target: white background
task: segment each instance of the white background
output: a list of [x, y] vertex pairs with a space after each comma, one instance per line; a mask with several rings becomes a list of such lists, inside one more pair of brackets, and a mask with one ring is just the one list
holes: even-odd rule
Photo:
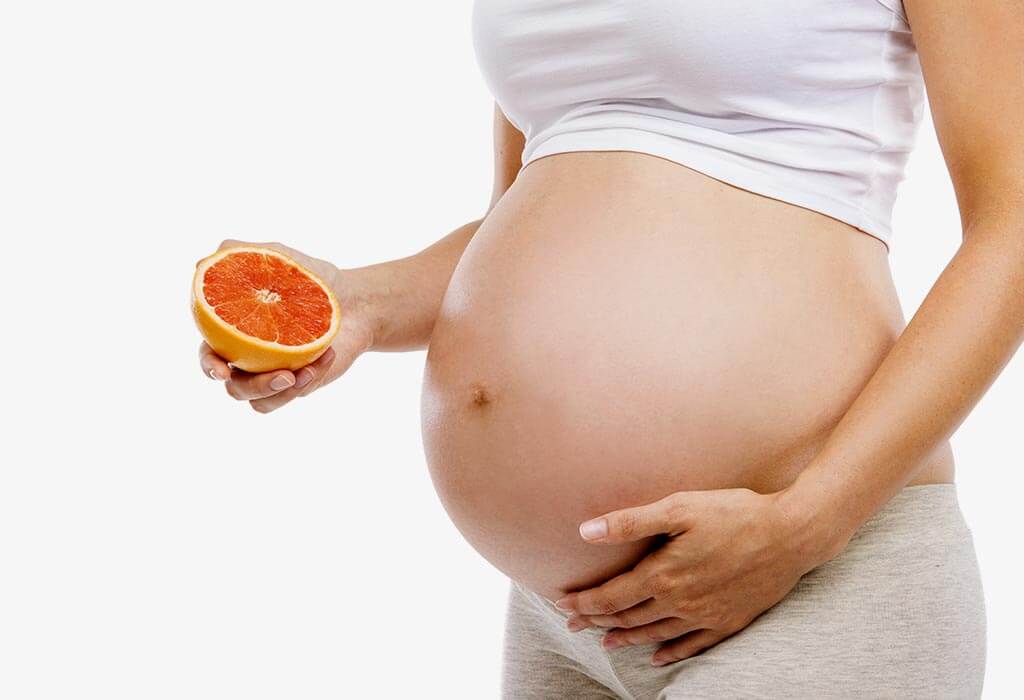
[[[254, 413], [200, 373], [195, 357], [198, 338], [187, 309], [192, 265], [226, 237], [281, 241], [347, 268], [412, 253], [484, 211], [490, 191], [490, 97], [475, 67], [469, 31], [470, 0], [440, 3], [247, 2], [220, 0], [164, 2], [33, 2], [6, 2], [0, 12], [0, 230], [3, 242], [3, 465], [0, 474], [0, 698], [187, 698], [496, 697], [505, 581], [462, 541], [433, 494], [420, 445], [418, 406], [423, 354], [367, 356], [331, 388], [269, 416]], [[986, 698], [1019, 697], [1023, 689], [1016, 652], [1023, 615], [1018, 537], [1024, 358], [1018, 356], [955, 437], [962, 506], [974, 532], [987, 589], [990, 641]], [[906, 311], [912, 313], [959, 242], [959, 216], [930, 122], [925, 122], [895, 215], [894, 273]]]

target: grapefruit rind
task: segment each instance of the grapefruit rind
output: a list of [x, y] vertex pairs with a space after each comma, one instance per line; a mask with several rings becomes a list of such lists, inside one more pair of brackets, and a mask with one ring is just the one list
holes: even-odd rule
[[[192, 288], [192, 313], [201, 333], [214, 352], [239, 369], [253, 373], [260, 373], [283, 369], [296, 370], [315, 361], [327, 350], [340, 328], [340, 307], [332, 290], [315, 274], [288, 256], [274, 249], [258, 246], [240, 246], [221, 250], [197, 262]], [[330, 328], [316, 340], [302, 345], [289, 345], [261, 339], [244, 333], [219, 317], [214, 309], [206, 300], [203, 287], [205, 273], [213, 265], [231, 254], [249, 252], [274, 256], [299, 270], [320, 286], [330, 301], [332, 310]]]

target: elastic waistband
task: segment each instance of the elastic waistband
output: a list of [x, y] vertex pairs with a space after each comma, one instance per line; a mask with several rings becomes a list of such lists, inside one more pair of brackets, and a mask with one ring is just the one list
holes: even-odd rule
[[890, 499], [888, 503], [865, 523], [851, 540], [851, 545], [854, 541], [872, 538], [881, 533], [916, 532], [925, 527], [933, 527], [966, 526], [959, 504], [956, 485], [952, 483], [941, 483], [910, 486], [904, 488]]

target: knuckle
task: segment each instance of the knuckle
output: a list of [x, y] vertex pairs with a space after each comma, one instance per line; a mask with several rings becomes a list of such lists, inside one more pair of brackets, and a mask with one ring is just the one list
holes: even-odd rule
[[674, 601], [671, 606], [671, 616], [691, 624], [696, 622], [698, 616], [693, 613], [691, 604], [686, 600], [682, 600], [678, 601]]
[[617, 633], [616, 638], [629, 645], [635, 645], [643, 643], [643, 632], [639, 629], [626, 629]]
[[654, 598], [663, 598], [671, 594], [676, 590], [678, 583], [673, 575], [666, 572], [657, 572], [649, 580], [649, 588]]
[[593, 597], [590, 603], [589, 607], [598, 611], [601, 615], [610, 616], [616, 612], [616, 607], [610, 599], [603, 595], [599, 595]]
[[680, 519], [685, 513], [687, 507], [685, 494], [680, 493], [676, 493], [669, 496], [666, 506], [666, 514], [674, 521]]
[[690, 613], [693, 617], [698, 619], [703, 626], [709, 629], [720, 629], [729, 625], [732, 618], [732, 611], [722, 604], [711, 601], [700, 601], [692, 604]]
[[659, 665], [665, 665], [672, 664], [684, 658], [679, 652], [674, 649], [671, 651], [664, 651], [656, 655]]
[[674, 609], [679, 616], [691, 620], [701, 616], [701, 609], [692, 599], [685, 597], [674, 603]]
[[609, 619], [612, 624], [617, 627], [629, 628], [638, 626], [638, 612], [631, 610], [627, 610], [612, 616]]
[[668, 663], [675, 663], [686, 659], [696, 654], [700, 647], [695, 642], [689, 642], [676, 647], [668, 656]]
[[317, 383], [317, 371], [311, 366], [307, 366], [295, 373], [296, 381], [294, 388], [299, 389], [299, 394], [303, 396], [314, 390], [314, 388]]
[[620, 513], [616, 523], [618, 532], [622, 536], [627, 537], [631, 537], [638, 531], [640, 523], [638, 517], [634, 511], [628, 511]]
[[649, 627], [642, 628], [639, 635], [643, 642], [650, 643], [661, 641], [663, 637], [654, 626], [647, 626]]
[[718, 625], [714, 628], [720, 631], [731, 633], [743, 629], [753, 621], [752, 617], [742, 615], [730, 610], [720, 613]]
[[715, 606], [708, 606], [702, 615], [705, 625], [710, 628], [717, 629], [727, 625], [729, 620], [729, 614], [722, 608]]
[[676, 578], [675, 585], [675, 592], [685, 597], [693, 598], [699, 593], [699, 589], [695, 587], [695, 581], [691, 572], [683, 572]]

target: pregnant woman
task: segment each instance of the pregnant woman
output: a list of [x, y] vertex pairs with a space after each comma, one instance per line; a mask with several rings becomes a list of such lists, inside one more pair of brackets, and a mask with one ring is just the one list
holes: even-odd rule
[[[428, 348], [422, 411], [426, 453], [436, 489], [457, 527], [480, 553], [512, 579], [507, 621], [503, 688], [507, 698], [978, 697], [985, 658], [984, 605], [972, 540], [958, 507], [949, 437], [1011, 358], [1024, 336], [1024, 7], [1016, 0], [817, 0], [767, 1], [477, 0], [472, 21], [477, 54], [495, 98], [495, 184], [487, 213], [410, 258], [349, 270], [284, 249], [331, 281], [347, 314], [332, 350], [301, 371], [246, 375], [202, 347], [202, 369], [259, 412], [268, 413], [338, 378], [363, 351]], [[962, 216], [963, 243], [910, 323], [905, 323], [888, 267], [892, 203], [924, 108], [924, 83]]]

